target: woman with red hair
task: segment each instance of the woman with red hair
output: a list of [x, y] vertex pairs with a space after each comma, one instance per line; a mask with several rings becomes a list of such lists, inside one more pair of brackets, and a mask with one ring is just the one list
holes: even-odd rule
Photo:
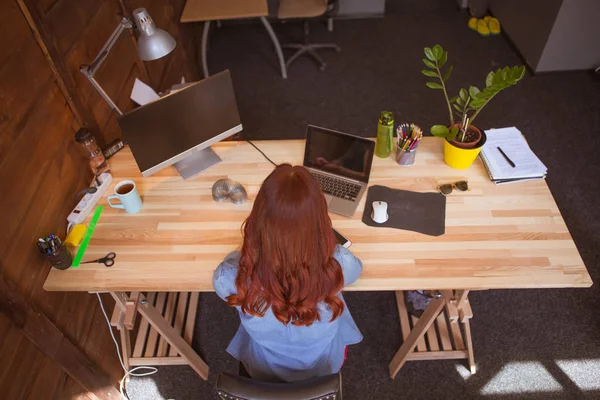
[[297, 381], [338, 372], [344, 362], [346, 346], [362, 341], [362, 336], [353, 320], [341, 294], [343, 286], [353, 283], [362, 272], [362, 262], [349, 251], [336, 243], [327, 209], [326, 201], [317, 182], [306, 168], [284, 164], [277, 167], [264, 181], [257, 195], [252, 210], [243, 227], [244, 238], [241, 250], [230, 253], [214, 272], [213, 283], [216, 293], [230, 305], [238, 308], [241, 324], [227, 351], [242, 362], [253, 378], [265, 381]]

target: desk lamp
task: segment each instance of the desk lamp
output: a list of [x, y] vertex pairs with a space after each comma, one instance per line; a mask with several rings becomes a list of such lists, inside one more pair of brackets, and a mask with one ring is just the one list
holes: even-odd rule
[[[145, 61], [151, 61], [159, 59], [169, 54], [176, 46], [176, 40], [167, 32], [158, 28], [145, 8], [137, 8], [133, 13], [135, 25], [140, 34], [137, 45], [138, 53], [140, 58]], [[130, 19], [124, 17], [114, 31], [91, 65], [87, 66], [82, 66], [80, 70], [89, 80], [94, 87], [111, 107], [120, 115], [124, 114], [112, 100], [95, 79], [94, 75], [104, 61], [122, 33], [124, 29], [133, 29], [134, 25]]]

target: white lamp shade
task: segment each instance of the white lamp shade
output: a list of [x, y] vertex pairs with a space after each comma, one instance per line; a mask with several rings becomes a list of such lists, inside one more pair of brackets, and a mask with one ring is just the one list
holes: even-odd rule
[[145, 61], [152, 61], [163, 57], [173, 51], [176, 46], [176, 40], [167, 32], [158, 28], [144, 7], [134, 10], [133, 14], [136, 25], [140, 33], [138, 40], [138, 53], [141, 59]]

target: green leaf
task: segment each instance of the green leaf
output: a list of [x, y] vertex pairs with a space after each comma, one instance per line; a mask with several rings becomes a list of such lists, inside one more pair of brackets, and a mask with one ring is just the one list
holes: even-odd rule
[[443, 80], [444, 82], [448, 80], [451, 75], [453, 68], [453, 66], [449, 66], [445, 72], [443, 76]]
[[524, 77], [525, 71], [525, 67], [523, 66], [516, 66], [511, 69], [510, 75], [510, 79], [513, 85], [515, 84]]
[[490, 87], [492, 85], [494, 78], [495, 75], [493, 71], [489, 73], [486, 78], [486, 87]]
[[462, 100], [466, 102], [469, 96], [467, 91], [463, 88], [461, 88], [459, 92], [459, 96]]
[[429, 59], [431, 61], [436, 61], [436, 57], [435, 57], [433, 52], [431, 48], [426, 47], [425, 49], [424, 47], [424, 53], [428, 60]]
[[463, 112], [463, 110], [459, 104], [453, 104], [452, 106], [460, 113], [462, 114]]
[[458, 126], [457, 128], [455, 125], [455, 128], [454, 126], [446, 137], [447, 140], [450, 141], [454, 140], [458, 134], [459, 132]]
[[472, 101], [471, 100], [470, 106], [472, 109], [476, 110], [480, 108], [486, 103], [486, 99], [476, 99]]
[[426, 84], [429, 88], [434, 89], [443, 89], [442, 85], [439, 84], [434, 82], [427, 82]]
[[439, 68], [442, 68], [444, 64], [445, 64], [447, 60], [448, 52], [446, 51], [444, 51], [442, 56], [438, 62]]
[[469, 89], [469, 93], [472, 99], [475, 99], [480, 91], [477, 87], [473, 86], [470, 86]]
[[430, 68], [435, 69], [436, 69], [436, 68], [435, 64], [430, 61], [427, 59], [423, 59], [424, 64]]
[[457, 102], [458, 98], [458, 96], [455, 96], [449, 99], [450, 104], [451, 103], [453, 103]]
[[437, 44], [433, 47], [432, 51], [434, 56], [436, 60], [440, 61], [444, 53], [444, 51], [440, 45], [438, 44]]
[[421, 71], [423, 75], [425, 75], [431, 77], [438, 77], [438, 74], [435, 72], [428, 70], [425, 69]]
[[506, 73], [505, 69], [499, 69], [494, 76], [494, 81], [493, 83], [497, 85], [501, 85], [505, 83], [506, 81]]
[[465, 104], [465, 100], [461, 99], [463, 98], [457, 97], [456, 99], [456, 103], [460, 105], [460, 106], [464, 106]]
[[430, 131], [434, 136], [439, 137], [445, 138], [449, 133], [449, 131], [447, 127], [443, 125], [435, 125], [431, 127]]

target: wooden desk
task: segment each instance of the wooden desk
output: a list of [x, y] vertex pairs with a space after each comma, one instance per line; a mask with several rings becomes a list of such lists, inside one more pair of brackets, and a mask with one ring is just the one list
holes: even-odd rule
[[[446, 233], [438, 238], [413, 232], [365, 226], [361, 221], [366, 194], [352, 219], [330, 213], [333, 225], [353, 242], [351, 249], [364, 263], [364, 270], [357, 282], [346, 289], [355, 291], [435, 289], [483, 289], [589, 287], [592, 282], [545, 181], [541, 180], [498, 186], [490, 182], [479, 159], [468, 171], [458, 171], [444, 165], [441, 139], [424, 138], [417, 153], [415, 166], [409, 168], [397, 166], [392, 159], [374, 159], [370, 183], [421, 192], [435, 191], [438, 184], [468, 179], [470, 188], [468, 192], [453, 192], [447, 199]], [[211, 146], [224, 161], [190, 181], [184, 182], [172, 166], [148, 178], [142, 178], [128, 147], [111, 158], [110, 163], [116, 182], [126, 178], [136, 181], [144, 202], [144, 209], [136, 215], [127, 215], [121, 210], [109, 208], [104, 198], [100, 203], [106, 206], [84, 259], [95, 259], [112, 251], [117, 254], [115, 265], [109, 269], [99, 264], [88, 264], [64, 271], [51, 270], [43, 288], [52, 291], [107, 291], [115, 293], [129, 291], [212, 291], [212, 273], [227, 253], [239, 247], [242, 240], [240, 227], [252, 208], [252, 201], [265, 177], [273, 170], [273, 166], [246, 142], [224, 142]], [[255, 142], [275, 162], [302, 163], [304, 140]], [[225, 177], [241, 182], [248, 192], [249, 201], [241, 205], [213, 202], [210, 189], [216, 180]], [[432, 311], [421, 318], [422, 324], [414, 326], [415, 338], [406, 336], [401, 355], [390, 369], [391, 376], [395, 375], [446, 303], [431, 301]], [[466, 292], [443, 292], [459, 311], [467, 299]]]
[[180, 21], [184, 23], [189, 22], [207, 21], [246, 18], [268, 16], [268, 6], [266, 0], [188, 0], [184, 8]]
[[268, 16], [268, 9], [267, 0], [187, 0], [180, 21], [183, 23], [200, 22], [204, 22], [202, 39], [201, 44], [201, 53], [203, 73], [205, 78], [209, 76], [209, 72], [207, 59], [208, 39], [211, 21], [218, 21], [231, 19], [250, 18], [259, 18], [267, 31], [275, 47], [280, 66], [282, 77], [287, 79], [287, 72], [283, 55], [279, 41], [266, 17]]

